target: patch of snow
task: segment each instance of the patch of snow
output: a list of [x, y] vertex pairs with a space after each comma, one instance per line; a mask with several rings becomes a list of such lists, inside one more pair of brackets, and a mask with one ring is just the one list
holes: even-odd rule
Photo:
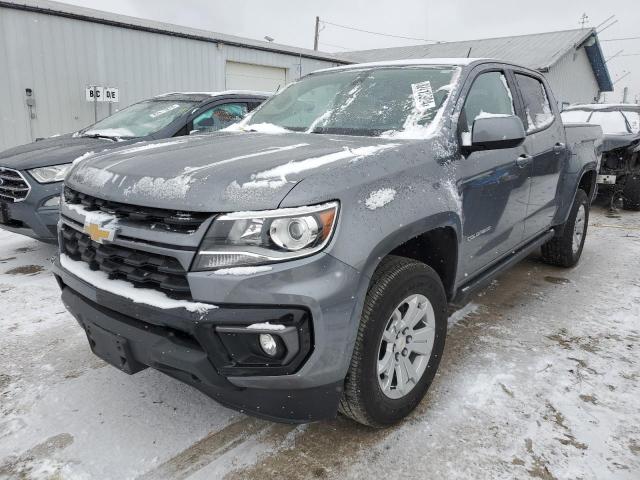
[[152, 177], [148, 176], [140, 179], [133, 185], [126, 188], [123, 193], [125, 197], [135, 195], [144, 195], [151, 198], [162, 199], [181, 199], [186, 197], [193, 179], [187, 176], [179, 176], [172, 178]]
[[90, 211], [86, 210], [83, 206], [75, 204], [70, 204], [65, 202], [64, 206], [85, 218], [85, 223], [92, 223], [104, 226], [107, 224], [110, 224], [117, 221], [117, 217], [113, 215], [104, 212], [98, 211]]
[[397, 193], [396, 190], [389, 188], [384, 188], [371, 192], [365, 202], [366, 208], [370, 210], [375, 210], [384, 206], [388, 204], [393, 201]]
[[172, 299], [163, 293], [155, 290], [136, 288], [131, 283], [121, 280], [111, 280], [105, 272], [91, 270], [87, 263], [73, 260], [65, 254], [60, 254], [60, 265], [70, 273], [98, 289], [130, 300], [134, 302], [151, 306], [161, 309], [168, 309], [183, 308], [190, 312], [204, 314], [210, 310], [218, 308], [217, 306], [203, 303]]
[[510, 117], [513, 115], [507, 114], [502, 114], [492, 113], [486, 112], [481, 110], [479, 114], [474, 118], [474, 120], [488, 118], [503, 118]]
[[82, 165], [80, 167], [72, 171], [71, 176], [73, 180], [84, 185], [84, 186], [99, 190], [105, 186], [108, 182], [115, 182], [119, 176], [105, 169]]
[[253, 132], [269, 134], [278, 134], [291, 133], [292, 131], [274, 124], [267, 123], [251, 124], [242, 121], [220, 130], [226, 132]]
[[273, 267], [267, 266], [250, 266], [246, 267], [239, 267], [225, 268], [214, 271], [214, 275], [230, 275], [247, 276], [271, 271]]
[[139, 142], [144, 144], [136, 146], [129, 148], [125, 148], [116, 152], [121, 155], [126, 155], [143, 151], [157, 149], [165, 148], [170, 146], [184, 143], [188, 141], [188, 138], [176, 139], [178, 140], [159, 142], [155, 143]]
[[94, 151], [89, 151], [73, 160], [72, 165], [75, 165], [80, 162], [87, 159], [88, 158], [92, 157], [95, 153]]
[[315, 169], [332, 163], [347, 159], [359, 159], [376, 154], [389, 149], [399, 146], [399, 144], [392, 143], [356, 148], [350, 148], [346, 147], [341, 151], [336, 152], [318, 157], [314, 157], [298, 161], [293, 161], [250, 176], [252, 180], [268, 180], [279, 179], [286, 182], [286, 175], [297, 174], [309, 170]]
[[462, 308], [454, 312], [448, 319], [448, 329], [450, 329], [458, 323], [479, 310], [480, 306], [479, 304], [473, 303], [472, 302], [467, 304]]
[[240, 160], [267, 155], [288, 151], [307, 146], [309, 145], [308, 142], [280, 147], [273, 147], [248, 154], [238, 156], [216, 162], [198, 167], [185, 167], [184, 172], [186, 174], [191, 174], [210, 168], [233, 162]]
[[246, 327], [247, 329], [252, 330], [263, 330], [280, 331], [285, 329], [286, 327], [284, 325], [278, 324], [272, 324], [268, 322], [264, 322], [266, 323], [258, 323], [252, 324]]

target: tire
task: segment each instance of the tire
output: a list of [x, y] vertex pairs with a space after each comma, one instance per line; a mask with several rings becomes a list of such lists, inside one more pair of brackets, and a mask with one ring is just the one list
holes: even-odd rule
[[623, 191], [623, 209], [628, 210], [640, 211], [640, 174], [635, 174], [628, 177], [625, 183]]
[[[577, 192], [568, 218], [562, 229], [562, 235], [554, 237], [542, 246], [542, 258], [544, 262], [553, 265], [567, 268], [575, 266], [579, 260], [583, 249], [588, 226], [590, 204], [587, 194], [580, 188]], [[583, 209], [581, 215], [578, 214]]]
[[[435, 271], [423, 263], [402, 257], [388, 256], [382, 260], [371, 281], [365, 302], [350, 366], [345, 381], [345, 386], [339, 409], [342, 414], [364, 425], [381, 428], [397, 423], [411, 412], [425, 395], [435, 375], [444, 349], [447, 326], [447, 300], [441, 280]], [[408, 359], [418, 380], [404, 384], [406, 388], [398, 388], [401, 383], [398, 368], [406, 373], [402, 366]], [[379, 366], [392, 351], [391, 363], [399, 359], [390, 375], [378, 374]], [[420, 318], [415, 329], [404, 326], [411, 323], [409, 318]], [[393, 332], [397, 332], [395, 343], [386, 342], [385, 338], [390, 338]], [[415, 310], [408, 302], [404, 314], [402, 302], [410, 298]], [[394, 390], [393, 378], [397, 382]], [[431, 351], [427, 353], [432, 340]], [[429, 331], [427, 324], [434, 328]], [[415, 352], [423, 349], [420, 355]]]

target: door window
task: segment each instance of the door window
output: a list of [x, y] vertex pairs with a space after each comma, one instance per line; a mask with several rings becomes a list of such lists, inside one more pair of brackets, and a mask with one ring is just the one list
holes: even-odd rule
[[462, 133], [462, 137], [463, 145], [467, 146], [471, 144], [471, 132], [475, 119], [490, 116], [500, 116], [515, 115], [515, 110], [512, 95], [505, 76], [502, 72], [488, 72], [480, 75], [476, 78], [467, 96], [461, 117]]
[[525, 113], [527, 121], [527, 133], [544, 128], [550, 125], [554, 119], [554, 115], [543, 83], [539, 80], [528, 75], [516, 74], [516, 80], [524, 101]]
[[225, 128], [243, 119], [247, 113], [248, 109], [247, 103], [236, 103], [218, 105], [205, 111], [196, 117], [193, 121], [193, 130], [200, 132], [215, 131]]

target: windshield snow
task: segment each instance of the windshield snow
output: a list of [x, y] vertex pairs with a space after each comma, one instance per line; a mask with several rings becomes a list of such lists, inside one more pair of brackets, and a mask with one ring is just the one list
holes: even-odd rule
[[111, 137], [126, 138], [143, 137], [156, 133], [195, 106], [197, 102], [158, 100], [149, 100], [132, 105], [98, 122], [80, 133], [80, 135], [87, 136], [99, 135]]
[[353, 69], [314, 74], [292, 84], [280, 93], [263, 104], [243, 126], [245, 130], [262, 130], [262, 126], [268, 125], [292, 131], [363, 136], [392, 136], [403, 133], [416, 132], [428, 133], [451, 90], [458, 67], [445, 66], [425, 67], [420, 66], [368, 69]]

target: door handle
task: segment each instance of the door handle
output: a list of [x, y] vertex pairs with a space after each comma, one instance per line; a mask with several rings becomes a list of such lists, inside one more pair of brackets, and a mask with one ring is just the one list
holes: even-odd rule
[[558, 142], [553, 147], [553, 151], [557, 154], [559, 154], [564, 151], [566, 147], [564, 143]]
[[515, 162], [518, 167], [520, 168], [524, 168], [533, 162], [533, 158], [531, 155], [527, 155], [523, 154], [518, 157]]

